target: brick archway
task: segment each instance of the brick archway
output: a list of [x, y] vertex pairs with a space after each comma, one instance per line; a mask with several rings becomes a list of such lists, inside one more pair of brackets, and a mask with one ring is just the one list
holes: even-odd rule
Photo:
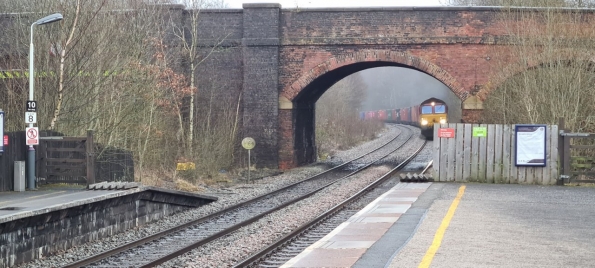
[[[299, 163], [294, 159], [311, 157], [310, 151], [293, 148], [295, 121], [312, 112], [311, 102], [338, 79], [355, 70], [384, 66], [399, 66], [418, 70], [436, 78], [447, 86], [463, 101], [463, 116], [466, 122], [472, 122], [481, 112], [481, 102], [498, 84], [490, 78], [502, 69], [493, 62], [511, 62], [515, 60], [509, 50], [516, 42], [509, 35], [506, 25], [521, 27], [526, 24], [518, 22], [519, 16], [510, 16], [510, 21], [502, 23], [500, 12], [550, 12], [551, 9], [535, 8], [481, 7], [410, 7], [286, 9], [275, 3], [246, 3], [242, 9], [202, 9], [196, 33], [200, 35], [199, 42], [195, 44], [198, 53], [205, 61], [194, 70], [197, 88], [210, 88], [223, 100], [241, 98], [241, 134], [255, 139], [258, 145], [252, 153], [256, 167], [284, 168], [286, 163]], [[195, 12], [178, 5], [163, 5], [162, 11], [176, 27], [192, 29], [189, 17]], [[595, 18], [595, 9], [563, 9], [580, 15], [581, 19], [575, 21], [580, 27], [588, 29]], [[176, 53], [185, 45], [181, 39], [166, 37], [169, 51]], [[191, 76], [185, 62], [176, 58], [173, 68]], [[16, 17], [12, 15], [0, 18], [6, 27], [13, 27]], [[300, 109], [306, 112], [293, 114]], [[289, 144], [284, 138], [291, 138]]]
[[336, 82], [356, 72], [369, 68], [389, 66], [409, 68], [428, 74], [448, 86], [455, 95], [463, 101], [468, 97], [468, 92], [462, 87], [458, 81], [445, 70], [425, 59], [406, 52], [396, 51], [388, 49], [364, 49], [350, 53], [342, 53], [320, 61], [320, 63], [302, 73], [297, 80], [284, 88], [280, 93], [279, 118], [279, 165], [280, 169], [287, 169], [316, 161], [317, 151], [315, 141], [315, 103], [322, 94]]
[[440, 81], [452, 90], [454, 94], [463, 101], [469, 96], [468, 91], [465, 90], [458, 81], [445, 70], [425, 59], [406, 52], [393, 51], [389, 50], [364, 50], [333, 57], [319, 64], [303, 74], [294, 82], [289, 86], [285, 87], [281, 92], [282, 97], [284, 97], [291, 102], [309, 85], [316, 79], [325, 74], [343, 67], [359, 63], [377, 63], [381, 66], [393, 66], [411, 68], [425, 73]]
[[[256, 166], [282, 169], [312, 162], [315, 148], [308, 136], [312, 126], [298, 125], [313, 117], [313, 103], [326, 89], [349, 73], [368, 68], [384, 66], [401, 66], [421, 71], [437, 79], [450, 88], [463, 103], [462, 116], [466, 122], [473, 122], [481, 113], [481, 102], [476, 94], [490, 92], [490, 76], [502, 70], [494, 62], [512, 62], [510, 51], [511, 42], [499, 12], [541, 12], [545, 9], [478, 7], [417, 7], [346, 9], [284, 9], [278, 4], [261, 4], [244, 4], [242, 10], [225, 10], [201, 11], [205, 27], [199, 30], [206, 35], [199, 43], [202, 52], [210, 55], [214, 43], [229, 48], [210, 56], [208, 61], [213, 64], [201, 64], [197, 71], [207, 75], [199, 75], [199, 86], [217, 83], [227, 90], [234, 90], [242, 93], [242, 135], [253, 137], [258, 145], [253, 154]], [[585, 19], [578, 22], [586, 27], [595, 15], [595, 11], [579, 10]], [[188, 13], [179, 11], [177, 19], [183, 22]], [[521, 26], [513, 17], [512, 24]]]

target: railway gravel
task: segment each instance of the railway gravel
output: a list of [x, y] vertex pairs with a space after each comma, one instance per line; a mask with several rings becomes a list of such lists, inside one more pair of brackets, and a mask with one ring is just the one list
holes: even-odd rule
[[[364, 172], [357, 174], [318, 193], [311, 197], [272, 214], [245, 228], [239, 230], [233, 234], [209, 244], [199, 249], [190, 252], [158, 267], [232, 267], [236, 263], [246, 258], [294, 230], [356, 193], [369, 184], [388, 172], [391, 168], [387, 166], [378, 166]], [[406, 145], [404, 149], [390, 157], [400, 162], [410, 155], [423, 144], [424, 140], [414, 133], [414, 139]]]
[[[262, 246], [289, 232], [294, 228], [314, 217], [319, 213], [333, 206], [345, 197], [361, 189], [362, 185], [368, 183], [379, 174], [387, 172], [388, 168], [380, 166], [362, 175], [354, 176], [350, 179], [340, 183], [316, 195], [316, 197], [284, 209], [260, 221], [256, 224], [236, 232], [233, 236], [216, 241], [211, 245], [189, 253], [165, 264], [164, 267], [228, 267]], [[222, 209], [304, 179], [309, 176], [319, 173], [326, 168], [321, 165], [313, 165], [295, 169], [277, 176], [264, 178], [253, 183], [240, 184], [225, 188], [211, 189], [203, 194], [219, 196], [219, 200], [208, 205], [177, 214], [162, 220], [115, 235], [109, 238], [91, 242], [84, 245], [75, 247], [61, 253], [21, 265], [16, 267], [59, 267], [106, 250], [128, 243], [132, 241], [167, 229], [188, 221], [202, 217]], [[321, 163], [331, 165], [355, 158], [363, 153], [379, 146], [399, 135], [400, 131], [397, 127], [389, 125], [386, 130], [379, 138], [346, 151], [339, 152], [330, 159]], [[394, 157], [404, 159], [406, 152], [418, 147], [424, 141], [416, 135], [416, 141], [406, 145], [407, 149], [401, 151], [402, 156]], [[410, 128], [418, 134], [420, 129]]]
[[231, 267], [238, 262], [278, 239], [354, 194], [370, 183], [390, 170], [387, 166], [380, 166], [359, 174], [354, 175], [350, 179], [342, 181], [318, 193], [311, 197], [272, 214], [245, 228], [239, 230], [233, 234], [209, 244], [202, 248], [179, 257], [158, 267]]
[[402, 171], [403, 172], [411, 172], [409, 171], [418, 172], [424, 169], [433, 158], [433, 153], [434, 151], [432, 147], [432, 143], [430, 141], [422, 150], [419, 154], [406, 165]]
[[[377, 148], [398, 136], [403, 130], [395, 125], [389, 124], [383, 132], [378, 135], [378, 138], [355, 147], [344, 151], [339, 151], [328, 159], [320, 162], [320, 163], [329, 164], [335, 166], [340, 164], [351, 160], [363, 154], [363, 152], [368, 152], [373, 148]], [[416, 130], [419, 132], [419, 129]]]

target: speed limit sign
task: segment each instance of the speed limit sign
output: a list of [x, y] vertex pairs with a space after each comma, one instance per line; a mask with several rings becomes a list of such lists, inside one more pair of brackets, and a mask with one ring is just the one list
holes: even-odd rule
[[250, 137], [247, 137], [242, 140], [241, 144], [243, 148], [248, 150], [248, 181], [250, 181], [250, 167], [251, 169], [250, 150], [253, 149], [255, 146], [255, 141], [254, 139]]
[[250, 150], [254, 148], [255, 146], [255, 141], [254, 139], [250, 137], [247, 137], [243, 139], [241, 144], [245, 149]]
[[25, 123], [30, 124], [35, 124], [37, 123], [37, 119], [36, 112], [25, 112]]

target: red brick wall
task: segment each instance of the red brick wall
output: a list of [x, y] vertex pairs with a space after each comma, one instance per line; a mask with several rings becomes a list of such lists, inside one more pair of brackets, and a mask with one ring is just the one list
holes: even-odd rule
[[[363, 69], [384, 66], [398, 66], [412, 68], [426, 73], [445, 83], [462, 101], [474, 94], [482, 101], [499, 82], [487, 80], [497, 71], [496, 61], [500, 64], [510, 62], [509, 47], [505, 29], [497, 18], [500, 11], [492, 8], [476, 7], [359, 8], [353, 9], [283, 9], [277, 4], [245, 4], [244, 9], [202, 10], [199, 17], [200, 51], [207, 54], [215, 43], [219, 46], [206, 62], [197, 69], [198, 88], [220, 88], [221, 99], [227, 99], [242, 94], [242, 134], [256, 139], [258, 146], [253, 152], [259, 167], [275, 167], [288, 168], [312, 160], [316, 149], [313, 143], [313, 106], [318, 97], [333, 84], [348, 75]], [[587, 30], [595, 19], [594, 10], [577, 10], [578, 19]], [[186, 24], [192, 11], [173, 8], [175, 23]], [[482, 110], [463, 111], [463, 119], [467, 122], [477, 121]], [[3, 14], [0, 18], [0, 25], [11, 28], [13, 15]], [[293, 107], [280, 109], [278, 100], [281, 96], [293, 102]], [[0, 49], [11, 45], [0, 38]], [[510, 22], [512, 26], [523, 27], [521, 23]], [[180, 42], [177, 38], [170, 37], [169, 42]], [[172, 48], [182, 47], [173, 43]], [[185, 63], [180, 62], [179, 70]]]
[[[367, 68], [383, 66], [400, 66], [414, 69], [427, 73], [445, 84], [463, 101], [475, 94], [481, 101], [485, 100], [491, 90], [497, 87], [500, 82], [492, 79], [502, 66], [511, 62], [510, 47], [507, 43], [506, 31], [497, 18], [499, 12], [485, 8], [444, 8], [403, 8], [343, 10], [333, 9], [321, 9], [304, 11], [282, 10], [280, 31], [281, 41], [279, 72], [279, 85], [280, 95], [296, 103], [308, 102], [307, 98], [312, 98], [320, 95], [319, 90], [350, 74]], [[283, 128], [280, 134], [280, 145], [286, 153], [293, 146], [293, 154], [302, 149], [291, 136], [296, 130], [294, 125]], [[464, 122], [479, 122], [482, 110], [464, 110], [462, 113]], [[284, 166], [291, 166], [291, 153], [281, 154], [286, 160]], [[582, 16], [593, 16], [594, 12], [583, 12]], [[514, 21], [508, 25], [522, 26]], [[279, 120], [292, 120], [286, 117]]]
[[[368, 68], [382, 66], [400, 66], [414, 69], [427, 73], [447, 85], [462, 100], [482, 89], [489, 77], [495, 70], [490, 65], [496, 54], [494, 44], [503, 32], [494, 20], [494, 13], [486, 10], [472, 11], [465, 11], [441, 8], [421, 10], [390, 8], [392, 9], [345, 10], [321, 9], [296, 12], [295, 10], [282, 10], [280, 31], [281, 41], [279, 72], [279, 83], [280, 95], [295, 103], [313, 102], [307, 98], [314, 98], [320, 95], [317, 91], [354, 72]], [[295, 131], [299, 131], [291, 112], [299, 113], [295, 106], [294, 109], [280, 112], [279, 168], [290, 168], [298, 165], [296, 156], [311, 149], [300, 145], [300, 141], [295, 141]], [[463, 112], [464, 120], [473, 121], [478, 120], [481, 110]], [[326, 82], [320, 80], [331, 80]]]
[[418, 10], [399, 8], [380, 9], [360, 9], [351, 11], [332, 9], [319, 9], [314, 11], [300, 12], [286, 10], [282, 12], [281, 26], [282, 48], [280, 54], [280, 81], [281, 94], [291, 100], [296, 97], [301, 90], [320, 75], [346, 65], [364, 61], [383, 61], [419, 70], [428, 73], [450, 87], [462, 100], [486, 83], [488, 78], [495, 70], [489, 67], [497, 52], [494, 45], [504, 32], [495, 19], [495, 12], [479, 9], [475, 11], [444, 8], [429, 8]]

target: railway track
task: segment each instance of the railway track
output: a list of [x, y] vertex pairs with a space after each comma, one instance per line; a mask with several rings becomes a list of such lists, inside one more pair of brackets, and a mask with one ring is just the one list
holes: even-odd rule
[[[368, 204], [394, 186], [400, 181], [392, 176], [401, 169], [422, 150], [426, 143], [423, 144], [415, 153], [402, 162], [397, 165], [391, 170], [359, 192], [347, 199], [341, 203], [290, 233], [258, 252], [234, 265], [234, 267], [279, 267], [302, 252], [306, 248], [325, 236]], [[424, 169], [422, 173], [426, 172], [431, 165], [430, 162]]]
[[[410, 128], [401, 126], [401, 134], [379, 147], [352, 160], [296, 183], [233, 206], [221, 211], [124, 245], [119, 247], [67, 265], [62, 267], [151, 267], [156, 266], [212, 241], [260, 219], [266, 215], [310, 196], [344, 178], [353, 175], [400, 148], [414, 136]], [[367, 164], [362, 164], [363, 158], [372, 158], [372, 160], [366, 160]]]

